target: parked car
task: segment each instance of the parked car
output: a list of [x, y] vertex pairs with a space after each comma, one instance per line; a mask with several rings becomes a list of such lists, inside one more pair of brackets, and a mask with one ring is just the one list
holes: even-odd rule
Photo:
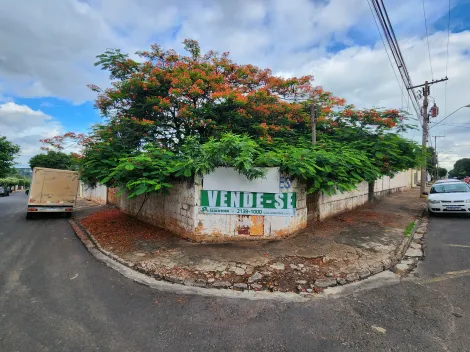
[[442, 183], [433, 185], [430, 191], [428, 195], [428, 209], [430, 214], [445, 213], [470, 213], [470, 187], [466, 184], [462, 182], [451, 182], [447, 183]]
[[7, 188], [1, 187], [0, 188], [0, 195], [1, 197], [8, 196], [9, 196], [9, 192]]

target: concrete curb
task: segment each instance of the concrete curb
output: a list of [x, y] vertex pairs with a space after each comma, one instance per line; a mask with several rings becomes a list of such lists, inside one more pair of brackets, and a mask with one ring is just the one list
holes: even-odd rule
[[423, 208], [415, 221], [415, 226], [414, 224], [413, 230], [409, 237], [405, 237], [400, 248], [401, 248], [399, 252], [399, 262], [405, 255], [405, 254], [414, 238], [416, 232], [422, 222], [423, 219], [426, 213], [427, 208], [424, 204]]
[[[303, 292], [299, 293], [260, 291], [249, 289], [248, 285], [239, 283], [229, 284], [220, 288], [212, 287], [204, 285], [198, 282], [186, 281], [171, 277], [166, 278], [164, 277], [153, 278], [143, 271], [136, 269], [134, 264], [125, 260], [101, 247], [94, 237], [74, 219], [70, 219], [69, 222], [76, 234], [91, 254], [100, 261], [116, 270], [128, 278], [140, 283], [159, 290], [175, 292], [181, 294], [195, 294], [209, 296], [255, 299], [272, 299], [292, 301], [303, 301], [325, 297], [323, 293]], [[364, 269], [356, 273], [349, 274], [346, 279], [324, 279], [329, 283], [321, 288], [325, 288], [337, 286], [343, 286], [348, 284], [357, 283], [373, 277], [390, 269], [395, 272], [393, 269], [404, 257], [425, 214], [426, 207], [424, 206], [417, 218], [412, 232], [409, 237], [405, 237], [392, 258], [385, 260], [373, 266], [368, 269]], [[233, 287], [228, 290], [227, 287]]]
[[[411, 272], [416, 268], [418, 263], [423, 260], [425, 256], [424, 247], [424, 237], [427, 231], [429, 224], [429, 220], [423, 221], [425, 217], [427, 211], [427, 207], [425, 206], [422, 211], [421, 216], [416, 220], [414, 228], [406, 244], [401, 253], [401, 260], [396, 264], [392, 270], [396, 273], [401, 275], [405, 275]], [[418, 234], [418, 229], [420, 231]]]
[[206, 288], [185, 285], [156, 279], [134, 269], [126, 262], [119, 259], [119, 257], [104, 250], [97, 244], [92, 235], [77, 222], [72, 219], [68, 220], [77, 236], [82, 242], [90, 253], [99, 261], [111, 268], [117, 271], [124, 276], [136, 282], [164, 292], [171, 292], [183, 295], [195, 295], [226, 298], [233, 298], [253, 300], [272, 300], [294, 302], [305, 302], [326, 297], [325, 295], [317, 294], [300, 295], [295, 293], [274, 292], [264, 291], [256, 291], [250, 290], [240, 291], [228, 289]]

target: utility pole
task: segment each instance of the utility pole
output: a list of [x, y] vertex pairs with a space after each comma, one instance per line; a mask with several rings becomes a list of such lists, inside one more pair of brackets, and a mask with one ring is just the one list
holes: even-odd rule
[[438, 164], [437, 144], [437, 138], [441, 138], [446, 136], [438, 135], [440, 136], [434, 136], [435, 142], [435, 174], [436, 174], [435, 178], [437, 181], [439, 173], [438, 170], [439, 169]]
[[431, 82], [425, 81], [425, 83], [421, 85], [407, 88], [412, 89], [416, 88], [423, 87], [423, 104], [422, 115], [423, 119], [422, 124], [422, 150], [425, 160], [421, 168], [420, 193], [420, 197], [425, 197], [424, 193], [426, 190], [426, 165], [427, 167], [426, 158], [426, 151], [428, 136], [429, 113], [428, 112], [428, 97], [430, 94], [430, 85], [448, 80], [447, 76], [446, 78], [438, 80], [432, 80]]
[[314, 104], [312, 104], [311, 107], [311, 119], [312, 137], [312, 145], [316, 145], [316, 120], [318, 111], [317, 106]]
[[[429, 90], [428, 81], [426, 81], [423, 90], [423, 97], [424, 95], [423, 104], [423, 108], [422, 115], [423, 119], [422, 134], [422, 147], [424, 155], [426, 155], [427, 149], [428, 127], [429, 118], [428, 115], [428, 100]], [[427, 165], [426, 160], [421, 168], [421, 172], [420, 191], [421, 197], [424, 197], [424, 192], [426, 192], [427, 170]]]

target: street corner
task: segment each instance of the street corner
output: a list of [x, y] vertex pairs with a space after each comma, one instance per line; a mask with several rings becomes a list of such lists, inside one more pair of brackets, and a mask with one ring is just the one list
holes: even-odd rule
[[[259, 241], [239, 241], [231, 243], [193, 243], [169, 231], [142, 221], [113, 207], [94, 208], [84, 216], [75, 218], [71, 223], [77, 235], [89, 248], [92, 254], [99, 251], [110, 259], [152, 279], [180, 286], [209, 289], [228, 289], [234, 291], [246, 291], [286, 294], [312, 295], [319, 294], [332, 287], [353, 284], [375, 276], [389, 269], [393, 271], [408, 271], [403, 264], [414, 266], [416, 260], [422, 257], [422, 243], [427, 224], [424, 218], [401, 214], [396, 216], [394, 209], [399, 208], [404, 201], [396, 198], [379, 202], [375, 205], [373, 218], [370, 209], [359, 209], [348, 214], [350, 221], [340, 221], [343, 216], [333, 217], [317, 224], [314, 231], [307, 229], [295, 236], [278, 241], [265, 242]], [[394, 216], [398, 219], [398, 224], [392, 222]], [[404, 229], [407, 224], [414, 225]]]

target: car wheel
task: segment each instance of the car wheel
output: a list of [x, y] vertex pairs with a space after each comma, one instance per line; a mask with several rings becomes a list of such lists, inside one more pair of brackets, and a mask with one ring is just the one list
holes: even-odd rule
[[34, 214], [27, 212], [26, 217], [27, 220], [31, 220], [32, 219], [32, 215]]
[[71, 212], [67, 212], [66, 214], [65, 212], [65, 217], [67, 218], [71, 218], [72, 217], [72, 213]]

